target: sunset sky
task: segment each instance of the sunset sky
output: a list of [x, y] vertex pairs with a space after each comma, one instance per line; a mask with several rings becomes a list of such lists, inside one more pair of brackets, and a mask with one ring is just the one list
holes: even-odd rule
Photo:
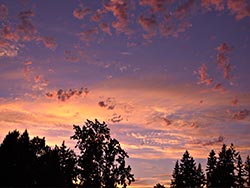
[[197, 162], [204, 164], [211, 149], [219, 151], [223, 143], [234, 143], [244, 160], [250, 153], [250, 0], [244, 0], [125, 0], [0, 0], [0, 141], [10, 131], [17, 129], [21, 131], [28, 129], [31, 136], [45, 136], [49, 145], [61, 144], [64, 139], [67, 146], [74, 148], [74, 142], [68, 138], [73, 135], [73, 124], [83, 125], [86, 119], [104, 121], [109, 125], [112, 137], [117, 138], [130, 157], [128, 162], [132, 167], [136, 180], [131, 187], [146, 188], [153, 187], [157, 182], [168, 186], [175, 162], [188, 149]]

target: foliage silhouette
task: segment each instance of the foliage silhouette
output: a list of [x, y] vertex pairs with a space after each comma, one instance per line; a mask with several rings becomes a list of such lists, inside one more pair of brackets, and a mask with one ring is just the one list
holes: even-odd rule
[[206, 172], [207, 178], [207, 187], [210, 188], [215, 187], [216, 181], [215, 173], [217, 165], [217, 158], [215, 153], [214, 150], [210, 150], [212, 151], [209, 154], [209, 156], [207, 162], [206, 170], [207, 174]]
[[112, 139], [110, 135], [110, 130], [104, 122], [102, 123], [96, 120], [93, 122], [88, 119], [84, 126], [80, 127], [81, 126], [74, 125], [75, 134], [71, 138], [77, 141], [76, 148], [80, 149], [80, 154], [78, 157], [77, 164], [78, 178], [80, 181], [80, 186], [85, 187], [92, 188], [116, 188], [118, 184], [122, 185], [124, 188], [132, 182], [134, 181], [134, 176], [131, 172], [131, 167], [125, 165], [125, 158], [129, 158], [127, 154], [121, 147], [119, 143], [116, 139]]
[[[73, 126], [75, 132], [71, 139], [76, 140], [76, 148], [80, 150], [77, 156], [73, 150], [67, 148], [64, 141], [61, 146], [56, 146], [52, 148], [46, 145], [45, 138], [35, 137], [31, 140], [26, 129], [21, 135], [19, 131], [15, 130], [7, 134], [0, 146], [0, 187], [72, 187], [95, 188], [116, 188], [120, 185], [125, 188], [134, 181], [134, 176], [131, 172], [131, 167], [126, 165], [125, 159], [128, 158], [128, 154], [122, 149], [119, 142], [115, 139], [111, 138], [109, 129], [105, 123], [101, 123], [97, 120], [93, 121], [88, 120], [82, 127], [75, 125]], [[215, 151], [211, 150], [207, 159], [206, 174], [206, 179], [200, 164], [197, 166], [195, 161], [186, 149], [180, 162], [177, 159], [173, 172], [170, 187], [194, 187], [198, 188], [203, 187], [220, 187], [234, 187], [239, 188], [246, 187], [250, 187], [250, 159], [248, 155], [244, 164], [241, 157], [232, 144], [228, 147], [223, 144], [220, 152], [216, 155]], [[153, 188], [164, 188], [164, 186], [158, 183]]]
[[203, 171], [202, 173], [201, 165], [199, 164], [197, 169], [195, 161], [190, 155], [188, 151], [186, 149], [186, 152], [184, 153], [180, 163], [180, 166], [177, 160], [173, 173], [173, 178], [171, 181], [171, 186], [172, 188], [179, 187], [203, 187], [205, 183], [205, 179]]
[[249, 187], [250, 187], [250, 159], [249, 154], [246, 159], [246, 161], [244, 165], [244, 173], [245, 171], [244, 175], [246, 176], [246, 181], [245, 179], [246, 183], [246, 186]]
[[[13, 132], [9, 132], [4, 139], [0, 147], [0, 187], [60, 187], [73, 187], [72, 180], [74, 174], [71, 172], [74, 167], [76, 162], [74, 160], [70, 162], [67, 160], [75, 159], [75, 155], [72, 150], [67, 149], [64, 143], [59, 149], [57, 146], [53, 149], [45, 144], [45, 138], [34, 137], [31, 141], [27, 130], [24, 131], [22, 135], [20, 135], [19, 131], [15, 130]], [[66, 163], [60, 160], [63, 158], [67, 159]], [[67, 154], [67, 157], [63, 156]], [[71, 168], [68, 166], [71, 165]]]
[[245, 181], [243, 177], [244, 175], [244, 166], [240, 155], [238, 155], [236, 167], [237, 174], [236, 177], [235, 181], [236, 179], [236, 187], [238, 188], [242, 188], [244, 187], [244, 183]]
[[160, 184], [161, 183], [157, 183], [154, 187], [155, 188], [165, 188], [165, 186]]
[[228, 148], [224, 143], [217, 157], [215, 152], [212, 149], [208, 157], [206, 169], [206, 178], [203, 172], [199, 163], [198, 168], [195, 167], [195, 162], [192, 157], [191, 158], [187, 150], [181, 160], [180, 166], [178, 160], [177, 161], [174, 168], [171, 181], [171, 187], [205, 187], [205, 181], [206, 183], [206, 187], [234, 187], [238, 188], [249, 187], [249, 181], [250, 173], [249, 175], [250, 165], [250, 159], [248, 155], [245, 163], [243, 163], [240, 154], [235, 149], [232, 143]]
[[180, 172], [179, 161], [177, 160], [175, 164], [174, 170], [172, 175], [173, 179], [171, 179], [171, 187], [175, 188], [173, 187], [178, 187], [182, 184], [180, 184], [181, 179]]
[[127, 153], [122, 149], [119, 143], [116, 139], [111, 138], [109, 129], [105, 123], [101, 123], [97, 121], [94, 122], [87, 120], [86, 125], [81, 128], [78, 126], [74, 125], [75, 134], [71, 138], [77, 142], [75, 147], [79, 149], [80, 153], [78, 157], [73, 150], [67, 148], [64, 141], [61, 146], [52, 148], [46, 145], [45, 138], [34, 137], [31, 141], [27, 130], [25, 130], [22, 135], [16, 130], [7, 134], [0, 146], [0, 187], [64, 187], [109, 188], [116, 188], [119, 184], [125, 187], [134, 181], [134, 176], [131, 172], [131, 167], [126, 165], [125, 159], [129, 157]]

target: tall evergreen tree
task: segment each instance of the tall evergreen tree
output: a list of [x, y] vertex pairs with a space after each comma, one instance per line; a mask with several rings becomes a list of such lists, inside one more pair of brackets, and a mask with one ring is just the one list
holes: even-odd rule
[[73, 187], [73, 181], [77, 181], [76, 177], [77, 175], [76, 168], [76, 164], [77, 160], [76, 155], [74, 151], [66, 147], [64, 140], [62, 144], [60, 147], [55, 147], [56, 151], [57, 149], [59, 160], [60, 170], [62, 174], [64, 187]]
[[236, 184], [235, 184], [237, 188], [243, 188], [244, 186], [245, 181], [244, 176], [244, 168], [242, 160], [240, 155], [238, 155], [236, 167], [237, 174], [236, 175]]
[[195, 178], [196, 182], [196, 186], [194, 187], [199, 188], [206, 186], [205, 185], [205, 176], [202, 170], [201, 164], [199, 162], [198, 167], [196, 173], [196, 177]]
[[211, 150], [210, 154], [209, 152], [209, 157], [208, 157], [206, 169], [207, 183], [207, 187], [210, 188], [215, 187], [216, 183], [215, 170], [216, 172], [217, 164], [217, 160], [216, 155], [214, 151], [215, 150]]
[[181, 180], [180, 173], [179, 164], [178, 159], [175, 164], [174, 170], [172, 176], [171, 183], [170, 187], [173, 188], [180, 187]]
[[198, 186], [197, 184], [196, 177], [197, 173], [196, 168], [196, 164], [193, 158], [193, 156], [192, 158], [187, 150], [186, 151], [184, 154], [182, 160], [181, 158], [180, 169], [180, 187], [194, 187]]
[[221, 151], [219, 154], [219, 155], [216, 172], [215, 171], [216, 182], [215, 187], [235, 187], [235, 168], [234, 163], [235, 165], [236, 158], [238, 154], [234, 148], [233, 143], [227, 150], [227, 147], [224, 143], [221, 150]]
[[246, 186], [249, 188], [250, 186], [250, 159], [249, 155], [248, 155], [245, 162], [244, 167], [245, 174], [246, 178]]

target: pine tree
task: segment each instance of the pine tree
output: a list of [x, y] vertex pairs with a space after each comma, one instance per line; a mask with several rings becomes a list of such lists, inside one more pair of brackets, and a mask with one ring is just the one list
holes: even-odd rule
[[244, 178], [244, 172], [242, 160], [240, 155], [238, 155], [236, 169], [237, 173], [236, 178], [236, 187], [239, 188], [243, 188], [244, 186], [245, 181]]
[[192, 158], [187, 150], [186, 151], [184, 154], [182, 160], [181, 158], [180, 169], [180, 187], [193, 187], [197, 186], [196, 180], [197, 181], [195, 177], [196, 177], [196, 165], [194, 160], [193, 157]]
[[221, 150], [221, 151], [219, 154], [219, 160], [218, 158], [217, 168], [215, 172], [216, 182], [214, 186], [217, 187], [235, 187], [235, 172], [234, 174], [235, 169], [234, 162], [235, 164], [236, 158], [238, 154], [234, 148], [233, 144], [231, 144], [230, 148], [227, 149], [226, 145], [224, 143]]
[[170, 187], [173, 188], [180, 187], [180, 172], [178, 159], [176, 162], [172, 176], [171, 183]]
[[217, 160], [216, 155], [214, 151], [215, 150], [211, 150], [211, 153], [210, 151], [209, 156], [207, 162], [206, 170], [207, 174], [206, 172], [207, 178], [207, 187], [210, 188], [215, 187], [216, 184], [215, 173], [217, 166]]
[[199, 164], [196, 172], [196, 179], [195, 177], [196, 183], [195, 187], [198, 188], [204, 187], [205, 185], [205, 176], [202, 170], [200, 162]]
[[246, 184], [248, 188], [250, 187], [250, 157], [248, 156], [247, 155], [246, 161], [244, 167], [245, 174], [246, 178]]
[[59, 159], [60, 171], [61, 171], [64, 182], [64, 187], [73, 187], [73, 182], [72, 180], [76, 181], [76, 164], [77, 158], [76, 160], [76, 155], [73, 150], [70, 149], [66, 147], [64, 140], [62, 144], [60, 147], [56, 147], [55, 149], [57, 150]]

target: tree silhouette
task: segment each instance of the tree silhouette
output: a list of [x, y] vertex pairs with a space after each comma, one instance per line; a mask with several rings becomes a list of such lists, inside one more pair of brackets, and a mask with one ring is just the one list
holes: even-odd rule
[[204, 187], [205, 185], [205, 176], [202, 170], [201, 164], [199, 162], [198, 167], [196, 173], [196, 178], [195, 176], [196, 183], [195, 184], [197, 188]]
[[173, 174], [173, 178], [171, 181], [171, 187], [203, 187], [205, 183], [205, 179], [204, 174], [202, 171], [200, 163], [197, 170], [196, 165], [196, 164], [193, 158], [193, 156], [192, 158], [187, 150], [184, 153], [179, 166], [178, 161], [176, 162]]
[[78, 169], [78, 177], [80, 181], [80, 186], [84, 187], [93, 188], [91, 187], [100, 188], [116, 188], [118, 184], [122, 185], [124, 188], [132, 182], [134, 181], [134, 176], [131, 172], [131, 167], [125, 165], [125, 158], [129, 158], [127, 154], [121, 147], [118, 141], [110, 137], [110, 131], [105, 122], [101, 123], [96, 120], [93, 122], [88, 119], [84, 126], [81, 129], [80, 126], [74, 125], [75, 134], [71, 138], [77, 141], [76, 148], [80, 149], [80, 154], [77, 161]]
[[243, 163], [240, 155], [238, 155], [236, 167], [237, 174], [236, 177], [236, 187], [239, 188], [243, 188], [244, 186], [245, 181], [244, 178], [244, 172]]
[[76, 178], [77, 174], [76, 169], [76, 164], [77, 160], [76, 155], [73, 150], [70, 149], [66, 147], [64, 140], [62, 144], [60, 147], [57, 147], [56, 145], [55, 149], [57, 152], [58, 153], [60, 170], [62, 175], [63, 181], [63, 185], [67, 187], [73, 187], [73, 181], [77, 181]]
[[233, 144], [227, 149], [226, 145], [224, 143], [220, 152], [218, 160], [216, 171], [215, 174], [216, 178], [216, 182], [215, 186], [218, 187], [234, 187], [235, 185], [235, 172], [234, 174], [235, 168], [234, 164], [236, 160], [236, 158], [238, 154], [235, 150]]
[[19, 131], [15, 130], [13, 132], [9, 132], [4, 139], [2, 145], [1, 143], [0, 152], [0, 168], [1, 166], [0, 175], [1, 179], [0, 184], [0, 186], [8, 187], [13, 186], [31, 186], [32, 184], [33, 183], [29, 180], [32, 179], [32, 162], [34, 162], [35, 155], [32, 152], [30, 146], [29, 140], [29, 136], [27, 131], [26, 129], [22, 135], [20, 135]]
[[170, 187], [174, 188], [175, 187], [180, 187], [181, 183], [181, 180], [180, 177], [181, 179], [180, 172], [178, 159], [175, 164], [174, 170], [172, 176], [173, 178], [171, 179], [171, 183]]
[[187, 150], [186, 151], [183, 155], [183, 158], [181, 159], [180, 168], [180, 176], [182, 181], [181, 182], [181, 187], [195, 187], [196, 185], [195, 177], [196, 175], [196, 165], [194, 160], [193, 157], [192, 158]]
[[20, 135], [19, 131], [16, 130], [7, 134], [0, 147], [0, 187], [49, 187], [73, 187], [72, 180], [73, 175], [72, 170], [68, 167], [74, 166], [70, 160], [75, 157], [75, 155], [72, 150], [66, 149], [64, 142], [61, 148], [56, 147], [52, 149], [45, 144], [45, 138], [34, 137], [31, 141], [26, 129], [22, 135]]
[[154, 187], [155, 188], [165, 188], [165, 186], [160, 184], [161, 183], [157, 183]]
[[246, 161], [244, 167], [245, 174], [246, 178], [246, 183], [247, 187], [250, 187], [250, 159], [249, 154], [246, 159]]
[[216, 172], [217, 164], [217, 160], [216, 155], [214, 151], [215, 150], [211, 150], [211, 153], [210, 151], [209, 156], [207, 162], [206, 170], [207, 174], [206, 172], [207, 178], [207, 187], [210, 188], [215, 187], [216, 183], [215, 170]]

